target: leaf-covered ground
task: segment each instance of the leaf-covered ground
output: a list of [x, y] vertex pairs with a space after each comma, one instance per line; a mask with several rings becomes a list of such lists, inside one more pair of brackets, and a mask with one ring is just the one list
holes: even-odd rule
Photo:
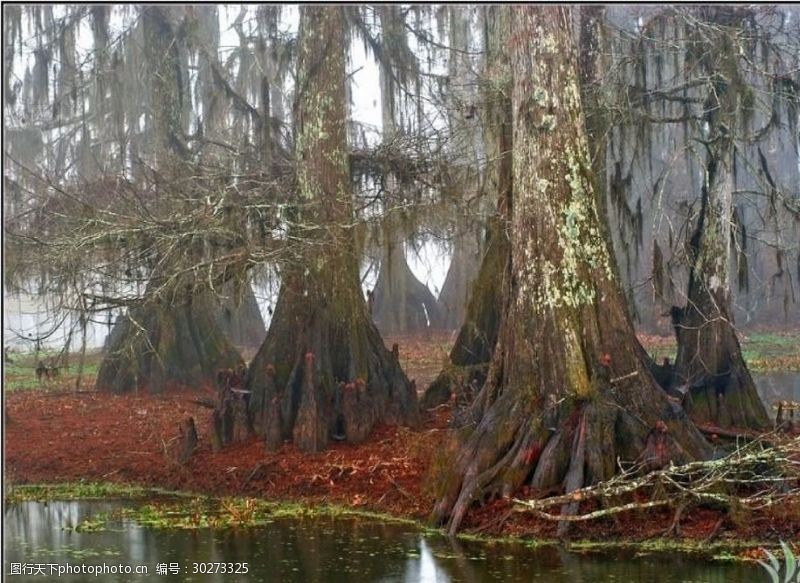
[[[327, 451], [315, 455], [303, 454], [288, 442], [278, 452], [268, 453], [257, 438], [213, 454], [209, 439], [211, 410], [197, 402], [213, 398], [212, 390], [178, 390], [165, 395], [133, 394], [121, 396], [102, 394], [89, 390], [77, 393], [56, 386], [45, 389], [5, 392], [6, 483], [44, 483], [86, 481], [112, 482], [225, 496], [245, 496], [317, 504], [336, 504], [426, 521], [435, 497], [433, 473], [438, 464], [447, 463], [446, 435], [452, 412], [448, 404], [426, 414], [420, 428], [379, 426], [367, 442], [357, 446], [335, 442]], [[800, 536], [800, 505], [767, 510], [745, 516], [729, 515], [715, 534], [718, 540], [797, 540]], [[555, 535], [555, 524], [524, 513], [512, 512], [508, 500], [494, 500], [474, 509], [465, 523], [466, 530], [488, 534], [548, 538]], [[632, 512], [610, 519], [581, 524], [573, 529], [573, 537], [600, 540], [642, 540], [662, 535], [671, 523], [672, 512], [666, 511]], [[427, 338], [388, 339], [386, 344], [399, 343], [401, 361], [420, 391], [436, 376], [447, 356], [451, 335], [435, 334]], [[702, 541], [713, 532], [723, 514], [712, 508], [698, 508], [685, 513], [681, 523], [683, 537]], [[184, 466], [176, 461], [180, 423], [190, 416], [195, 418], [199, 436], [199, 448]]]

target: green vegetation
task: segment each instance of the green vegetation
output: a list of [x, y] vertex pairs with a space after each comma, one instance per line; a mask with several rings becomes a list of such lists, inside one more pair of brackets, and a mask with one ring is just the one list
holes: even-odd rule
[[7, 486], [5, 502], [10, 503], [29, 501], [69, 500], [90, 499], [127, 498], [143, 498], [156, 495], [185, 496], [185, 494], [150, 488], [145, 488], [133, 485], [110, 483], [86, 482], [79, 482], [51, 484], [21, 485]]
[[[776, 332], [747, 334], [740, 338], [742, 348], [743, 358], [751, 370], [760, 372], [790, 370], [800, 370], [800, 332]], [[658, 363], [666, 356], [674, 361], [677, 349], [675, 339], [666, 340], [660, 337], [643, 337], [643, 345]]]
[[[428, 537], [447, 537], [445, 532], [415, 520], [372, 511], [325, 503], [312, 506], [296, 502], [279, 502], [245, 497], [216, 497], [109, 483], [76, 483], [13, 486], [7, 491], [6, 502], [115, 498], [148, 499], [147, 503], [113, 512], [95, 515], [73, 527], [76, 532], [91, 532], [103, 530], [110, 520], [122, 518], [149, 528], [190, 530], [205, 528], [219, 529], [256, 527], [281, 519], [349, 518], [412, 526]], [[753, 560], [746, 551], [776, 546], [757, 541], [721, 540], [710, 543], [700, 541], [669, 538], [656, 538], [640, 541], [593, 541], [583, 540], [566, 543], [569, 551], [576, 552], [605, 552], [615, 550], [630, 551], [640, 555], [670, 552], [688, 553], [716, 560]], [[494, 537], [481, 534], [459, 533], [458, 539], [489, 545], [516, 544], [531, 548], [561, 544], [558, 540], [524, 538], [516, 536]]]
[[299, 503], [266, 501], [262, 499], [246, 498], [195, 496], [188, 500], [166, 500], [148, 504], [135, 508], [124, 509], [122, 513], [124, 517], [144, 526], [155, 528], [178, 529], [248, 527], [263, 525], [278, 519], [291, 518], [330, 518], [353, 517], [390, 523], [419, 526], [417, 522], [380, 513], [354, 509], [338, 505], [323, 504], [318, 506], [307, 506]]
[[655, 538], [647, 540], [635, 541], [576, 541], [568, 543], [568, 549], [573, 552], [607, 552], [611, 550], [625, 550], [634, 551], [638, 555], [642, 555], [672, 552], [676, 552], [710, 558], [719, 561], [738, 561], [751, 559], [743, 554], [747, 551], [764, 547], [764, 543], [758, 541], [738, 540], [721, 540], [709, 542], [700, 540], [669, 538]]
[[[31, 390], [35, 389], [54, 390], [63, 390], [74, 389], [77, 376], [80, 355], [76, 353], [70, 354], [67, 359], [68, 365], [60, 364], [58, 377], [51, 379], [37, 379], [36, 368], [39, 361], [47, 364], [51, 360], [58, 363], [59, 353], [52, 351], [40, 351], [38, 357], [33, 353], [16, 353], [11, 355], [12, 362], [4, 364], [4, 372], [3, 385], [5, 391]], [[86, 354], [83, 370], [82, 388], [93, 388], [103, 354], [99, 351], [93, 351]]]
[[90, 518], [87, 518], [82, 521], [72, 529], [76, 532], [95, 532], [105, 530], [106, 525], [109, 518], [108, 513], [102, 513]]
[[[148, 527], [177, 529], [247, 527], [260, 525], [276, 519], [287, 518], [352, 517], [418, 526], [418, 522], [381, 513], [355, 509], [340, 505], [322, 504], [314, 507], [294, 502], [277, 502], [260, 499], [231, 497], [219, 498], [191, 493], [113, 483], [85, 482], [51, 484], [16, 485], [7, 487], [6, 504], [28, 501], [42, 501], [92, 499], [147, 498], [150, 502], [135, 508], [127, 508], [121, 511], [124, 517]], [[94, 524], [95, 516], [91, 525], [81, 523], [76, 529], [96, 530], [99, 526]]]
[[[122, 510], [123, 517], [150, 528], [178, 529], [249, 527], [260, 526], [279, 519], [308, 518], [352, 518], [413, 526], [428, 537], [448, 536], [442, 529], [436, 529], [414, 520], [395, 517], [387, 514], [355, 509], [339, 505], [324, 504], [316, 506], [307, 506], [300, 503], [275, 502], [250, 498], [218, 498], [199, 496], [187, 501], [170, 500]], [[760, 541], [722, 540], [709, 543], [703, 541], [668, 538], [657, 538], [639, 541], [578, 541], [566, 543], [571, 552], [607, 552], [611, 550], [630, 551], [640, 555], [676, 552], [692, 554], [715, 560], [737, 561], [750, 559], [744, 552], [766, 546]], [[458, 533], [459, 540], [491, 545], [515, 544], [533, 548], [561, 544], [557, 540], [523, 538], [514, 536], [504, 537], [493, 537], [480, 534]]]

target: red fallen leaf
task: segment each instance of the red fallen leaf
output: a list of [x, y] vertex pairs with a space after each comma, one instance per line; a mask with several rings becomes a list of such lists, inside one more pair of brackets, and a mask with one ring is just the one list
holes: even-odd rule
[[[194, 399], [215, 395], [200, 389], [174, 393], [171, 397], [91, 395], [71, 396], [6, 395], [6, 404], [13, 423], [6, 428], [6, 460], [13, 482], [51, 482], [78, 479], [135, 482], [143, 485], [185, 489], [220, 496], [244, 495], [314, 504], [324, 501], [356, 506], [364, 503], [391, 514], [425, 519], [434, 502], [428, 491], [432, 456], [446, 450], [451, 408], [446, 406], [424, 415], [419, 430], [399, 429], [394, 426], [376, 426], [368, 440], [360, 444], [336, 444], [321, 456], [306, 456], [289, 441], [275, 454], [266, 453], [259, 437], [214, 455], [207, 440], [211, 421], [196, 414], [204, 409], [187, 404]], [[449, 348], [447, 335], [435, 336], [429, 342], [412, 338], [386, 339], [387, 345], [400, 341], [404, 370], [423, 388], [438, 375]], [[176, 417], [181, 409], [195, 416], [200, 441], [196, 455], [184, 474], [176, 475], [172, 465], [164, 463], [163, 443], [176, 435]], [[620, 515], [620, 532], [606, 522], [576, 527], [591, 538], [661, 533], [667, 529], [674, 513], [647, 513], [647, 521]], [[749, 539], [776, 525], [784, 539], [797, 530], [797, 518], [764, 513], [735, 533]], [[516, 512], [497, 534], [551, 535], [555, 526]], [[709, 535], [721, 513], [698, 508], [683, 518], [683, 532], [696, 539]], [[471, 508], [468, 518], [470, 528], [492, 523], [509, 508], [510, 502], [499, 500]], [[243, 479], [257, 464], [273, 462], [264, 480], [254, 481], [241, 490]], [[332, 487], [319, 480], [310, 485], [311, 475], [329, 476], [331, 464], [347, 468]], [[412, 499], [398, 494], [382, 497], [387, 491], [396, 492], [379, 474], [387, 470]], [[347, 467], [371, 468], [381, 462], [374, 476], [363, 470], [351, 476]], [[224, 474], [229, 465], [244, 469], [236, 474]], [[142, 419], [132, 411], [147, 408], [148, 416]], [[51, 420], [37, 421], [45, 407]], [[66, 430], [72, 437], [65, 440], [61, 434]]]

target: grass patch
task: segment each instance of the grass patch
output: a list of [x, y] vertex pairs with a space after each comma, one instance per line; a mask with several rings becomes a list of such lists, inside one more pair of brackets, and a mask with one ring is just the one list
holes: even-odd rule
[[745, 553], [754, 549], [777, 546], [773, 543], [764, 543], [756, 541], [738, 540], [725, 540], [708, 542], [699, 540], [668, 538], [655, 538], [642, 541], [589, 541], [583, 540], [570, 542], [566, 545], [569, 551], [583, 553], [618, 551], [627, 551], [634, 552], [638, 555], [669, 553], [678, 553], [709, 558], [719, 561], [747, 561], [752, 560]]
[[7, 486], [5, 498], [6, 503], [14, 503], [28, 501], [77, 500], [119, 498], [144, 498], [157, 495], [186, 496], [183, 494], [155, 489], [123, 484], [94, 482], [86, 482], [82, 482], [31, 485], [19, 485]]
[[[61, 366], [58, 377], [51, 380], [38, 380], [35, 372], [39, 361], [47, 363], [50, 358], [58, 358], [58, 352], [41, 351], [37, 357], [34, 353], [12, 354], [13, 362], [4, 364], [3, 389], [8, 392], [42, 389], [47, 390], [62, 390], [74, 388], [77, 379], [78, 365], [80, 357], [78, 353], [70, 354], [67, 360], [68, 364]], [[100, 351], [96, 350], [86, 353], [83, 369], [82, 388], [93, 388], [103, 355]]]
[[403, 524], [417, 528], [421, 526], [418, 522], [381, 513], [353, 509], [343, 506], [326, 504], [311, 506], [293, 502], [277, 502], [253, 498], [195, 496], [188, 500], [166, 500], [122, 510], [122, 516], [144, 526], [161, 529], [193, 529], [204, 528], [223, 529], [235, 527], [256, 527], [281, 519], [306, 518], [357, 518], [395, 524]]
[[[750, 370], [760, 372], [793, 370], [800, 371], [800, 332], [772, 332], [770, 333], [755, 333], [748, 335], [741, 339], [741, 344], [743, 357]], [[644, 336], [643, 343], [645, 348], [658, 363], [666, 356], [674, 361], [677, 350], [675, 338], [667, 339], [659, 337], [650, 337]]]

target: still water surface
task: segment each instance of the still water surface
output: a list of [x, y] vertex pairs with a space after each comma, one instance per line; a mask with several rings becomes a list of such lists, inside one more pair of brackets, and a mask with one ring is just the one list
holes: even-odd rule
[[[532, 549], [519, 544], [494, 544], [451, 540], [442, 536], [426, 536], [409, 526], [349, 518], [281, 519], [259, 528], [216, 530], [161, 530], [145, 528], [126, 520], [111, 520], [104, 531], [75, 532], [73, 528], [84, 520], [135, 503], [115, 501], [31, 502], [7, 505], [4, 518], [5, 581], [56, 581], [151, 582], [157, 581], [366, 583], [371, 582], [480, 582], [484, 581], [576, 583], [589, 582], [670, 582], [754, 583], [768, 580], [761, 568], [754, 565], [711, 561], [672, 553], [637, 557], [630, 553], [572, 553], [556, 547]], [[49, 564], [68, 565], [114, 565], [147, 566], [149, 575], [49, 575]], [[247, 563], [248, 574], [193, 574], [196, 562]], [[48, 575], [10, 575], [13, 564], [45, 564]], [[176, 566], [179, 574], [156, 575], [158, 563]]]

